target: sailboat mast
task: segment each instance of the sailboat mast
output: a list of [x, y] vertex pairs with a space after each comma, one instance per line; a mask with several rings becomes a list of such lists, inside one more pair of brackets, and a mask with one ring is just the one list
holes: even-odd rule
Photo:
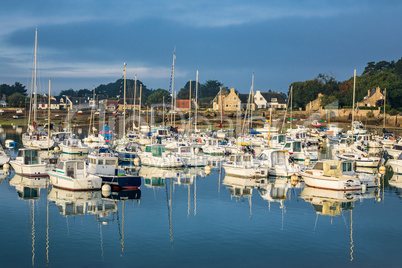
[[198, 111], [198, 78], [199, 72], [197, 69], [196, 76], [196, 84], [195, 101], [195, 130], [197, 130], [198, 118], [197, 119]]
[[172, 98], [171, 105], [171, 125], [173, 125], [173, 118], [174, 114], [173, 116], [174, 104], [174, 77], [175, 61], [175, 50], [173, 53], [172, 74], [171, 89]]
[[221, 106], [221, 126], [223, 129], [223, 124], [222, 126], [223, 120], [223, 101], [222, 90], [222, 86], [220, 86], [220, 92]]
[[385, 87], [384, 94], [384, 116], [383, 125], [383, 129], [385, 129], [385, 125], [386, 119], [385, 121], [386, 117], [386, 105], [385, 107], [386, 103], [386, 89]]
[[34, 78], [34, 106], [33, 113], [34, 111], [33, 121], [36, 122], [37, 117], [36, 113], [37, 107], [37, 70], [37, 42], [38, 28], [36, 28], [35, 35], [35, 42], [34, 59], [34, 66], [33, 70], [34, 74], [33, 80]]
[[50, 98], [51, 84], [51, 80], [49, 77], [49, 85], [48, 102], [48, 136], [47, 134], [48, 142], [48, 158], [50, 162], [49, 155], [50, 157], [50, 122], [51, 124], [50, 119]]
[[189, 92], [189, 126], [188, 135], [190, 138], [191, 124], [191, 81], [190, 79]]
[[353, 96], [352, 111], [352, 135], [353, 137], [354, 128], [353, 124], [354, 120], [355, 102], [355, 95], [356, 79], [356, 69], [354, 69], [354, 77], [353, 92]]
[[140, 126], [141, 124], [140, 125], [141, 120], [140, 122], [141, 118], [141, 102], [142, 88], [142, 84], [140, 84], [140, 90], [139, 103], [139, 107], [138, 122], [138, 133], [140, 133]]
[[293, 86], [291, 86], [291, 98], [290, 113], [290, 129], [292, 129], [292, 123], [293, 119], [292, 115], [293, 105]]
[[133, 133], [135, 130], [135, 112], [136, 98], [137, 82], [137, 75], [135, 75], [134, 88], [134, 95], [133, 102], [134, 106], [133, 111]]
[[249, 118], [250, 126], [250, 130], [252, 127], [252, 115], [253, 117], [252, 108], [252, 103], [254, 103], [254, 91], [253, 93], [254, 85], [254, 71], [252, 74], [252, 79], [251, 94], [250, 109], [250, 120]]
[[126, 108], [126, 63], [124, 63], [124, 92], [123, 103], [124, 101], [123, 108], [123, 139], [124, 139], [126, 135], [125, 134], [125, 124]]

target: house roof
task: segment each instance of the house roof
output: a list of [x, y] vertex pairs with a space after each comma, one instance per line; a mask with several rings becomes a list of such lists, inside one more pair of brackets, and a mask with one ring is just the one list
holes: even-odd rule
[[113, 106], [118, 106], [118, 100], [107, 100], [106, 105], [108, 106], [115, 105]]
[[[238, 96], [241, 101], [241, 103], [247, 104], [249, 99], [249, 94], [238, 94]], [[252, 102], [251, 98], [250, 101], [251, 102]]]
[[267, 102], [271, 102], [272, 97], [273, 98], [276, 98], [278, 103], [281, 104], [286, 104], [286, 100], [285, 96], [281, 93], [277, 92], [261, 92], [261, 94], [265, 99]]

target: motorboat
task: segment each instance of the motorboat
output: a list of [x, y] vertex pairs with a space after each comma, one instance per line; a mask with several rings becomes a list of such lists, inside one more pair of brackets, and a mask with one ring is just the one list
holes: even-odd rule
[[184, 165], [180, 157], [179, 156], [175, 156], [172, 152], [169, 153], [165, 152], [165, 148], [163, 145], [159, 144], [151, 144], [153, 145], [148, 145], [145, 147], [145, 151], [141, 152], [138, 153], [139, 157], [140, 157], [141, 165], [147, 166], [162, 167], [181, 167]]
[[172, 153], [181, 158], [185, 167], [204, 167], [208, 164], [208, 160], [206, 156], [205, 155], [201, 155], [197, 154], [198, 148], [194, 148], [193, 146], [189, 146], [181, 145], [176, 149], [172, 151]]
[[5, 163], [9, 162], [10, 158], [9, 154], [8, 156], [7, 154], [4, 150], [2, 146], [0, 144], [0, 166], [3, 166]]
[[336, 154], [336, 157], [340, 160], [345, 160], [354, 161], [356, 166], [359, 167], [375, 168], [379, 166], [381, 159], [380, 157], [373, 156], [369, 156], [366, 154], [359, 152], [347, 152], [340, 154]]
[[87, 173], [95, 175], [101, 177], [103, 184], [109, 184], [112, 188], [112, 190], [127, 189], [135, 189], [141, 186], [141, 176], [126, 174], [123, 169], [118, 169], [118, 157], [113, 154], [109, 149], [105, 148], [100, 148], [88, 155], [88, 164]]
[[58, 166], [58, 167], [48, 172], [50, 179], [52, 185], [57, 188], [73, 191], [93, 191], [100, 190], [102, 185], [102, 179], [98, 176], [87, 173], [87, 168], [84, 160], [62, 160]]
[[79, 155], [77, 156], [87, 155], [89, 151], [89, 147], [85, 144], [79, 139], [74, 138], [70, 138], [63, 141], [63, 142], [59, 144], [59, 146], [62, 152], [62, 154], [73, 155]]
[[393, 173], [398, 175], [402, 175], [402, 152], [398, 157], [393, 159], [389, 159], [386, 164], [386, 165], [391, 167], [393, 171]]
[[343, 165], [347, 165], [351, 162], [345, 162], [337, 160], [321, 160], [316, 162], [312, 169], [305, 170], [298, 173], [301, 175], [307, 186], [318, 188], [344, 191], [361, 190], [362, 188], [361, 182], [356, 174], [351, 175], [343, 173]]
[[15, 171], [15, 173], [22, 176], [31, 177], [48, 177], [47, 170], [47, 166], [45, 162], [41, 158], [39, 155], [39, 149], [20, 148], [17, 156], [15, 160], [10, 160], [10, 164]]
[[284, 150], [288, 151], [291, 156], [292, 156], [294, 160], [304, 162], [307, 158], [311, 161], [317, 161], [318, 159], [318, 152], [316, 151], [309, 151], [304, 148], [301, 141], [296, 141], [288, 140], [282, 148], [282, 150]]
[[257, 163], [254, 163], [252, 156], [248, 154], [234, 154], [229, 156], [229, 160], [222, 164], [226, 174], [233, 176], [252, 178], [260, 178], [268, 176], [268, 168]]
[[289, 161], [289, 154], [287, 151], [278, 149], [269, 149], [267, 150], [263, 150], [260, 154], [255, 161], [268, 168], [268, 175], [275, 177], [283, 177], [290, 178], [293, 174], [297, 174], [300, 170], [300, 166]]
[[206, 140], [206, 143], [202, 148], [204, 154], [216, 156], [221, 156], [225, 155], [226, 149], [222, 146], [225, 145], [225, 144], [217, 139], [211, 138], [210, 138]]

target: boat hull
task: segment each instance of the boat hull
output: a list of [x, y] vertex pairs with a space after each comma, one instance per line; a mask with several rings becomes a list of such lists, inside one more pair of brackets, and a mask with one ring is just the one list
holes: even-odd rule
[[28, 165], [24, 165], [17, 161], [13, 160], [9, 162], [11, 163], [10, 164], [15, 171], [16, 174], [27, 177], [47, 177], [49, 176], [46, 171], [46, 164], [38, 164]]
[[109, 184], [112, 188], [113, 189], [136, 189], [140, 187], [141, 185], [141, 177], [139, 176], [130, 175], [120, 176], [114, 176], [100, 175], [98, 176], [102, 178], [102, 183], [105, 184]]
[[315, 188], [324, 189], [343, 191], [350, 191], [361, 190], [362, 188], [361, 184], [359, 180], [353, 177], [342, 179], [338, 179], [330, 177], [314, 175], [311, 175], [305, 172], [301, 172], [300, 174], [302, 177], [304, 181], [307, 186]]
[[84, 178], [76, 179], [62, 175], [57, 172], [48, 172], [48, 173], [50, 177], [51, 184], [55, 187], [61, 189], [73, 191], [93, 191], [100, 190], [102, 185], [102, 180], [100, 177], [92, 175], [88, 175]]

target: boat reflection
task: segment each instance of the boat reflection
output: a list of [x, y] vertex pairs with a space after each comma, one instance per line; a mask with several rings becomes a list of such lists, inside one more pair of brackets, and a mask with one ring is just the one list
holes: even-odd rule
[[402, 189], [402, 175], [394, 173], [390, 180], [388, 181], [390, 186], [392, 186], [396, 188]]
[[361, 191], [338, 191], [322, 189], [313, 188], [306, 186], [300, 195], [306, 202], [311, 203], [317, 215], [315, 223], [314, 232], [317, 226], [318, 215], [331, 216], [331, 223], [332, 225], [333, 218], [342, 214], [343, 210], [349, 212], [350, 216], [350, 225], [348, 229], [350, 229], [350, 261], [352, 262], [354, 258], [353, 256], [354, 252], [353, 229], [353, 215], [354, 203], [358, 200], [361, 195]]
[[17, 191], [19, 199], [29, 200], [30, 199], [39, 199], [40, 197], [40, 189], [42, 189], [48, 187], [49, 183], [49, 178], [47, 177], [27, 177], [16, 174], [15, 174], [9, 183], [10, 185], [15, 187]]
[[57, 207], [61, 215], [68, 216], [72, 216], [90, 214], [94, 215], [102, 213], [112, 212], [117, 210], [116, 203], [111, 201], [102, 199], [102, 195], [101, 191], [72, 191], [55, 188], [52, 188], [48, 195], [48, 199], [54, 203]]
[[307, 202], [312, 204], [313, 207], [317, 214], [322, 215], [328, 215], [332, 217], [340, 215], [342, 210], [352, 210], [354, 207], [354, 202], [358, 200], [361, 194], [361, 191], [338, 191], [314, 188], [306, 186], [303, 190], [299, 196]]
[[165, 187], [166, 185], [166, 179], [169, 178], [176, 178], [180, 176], [181, 169], [171, 169], [152, 167], [146, 166], [142, 166], [138, 174], [144, 178], [144, 185], [147, 187], [156, 188]]

